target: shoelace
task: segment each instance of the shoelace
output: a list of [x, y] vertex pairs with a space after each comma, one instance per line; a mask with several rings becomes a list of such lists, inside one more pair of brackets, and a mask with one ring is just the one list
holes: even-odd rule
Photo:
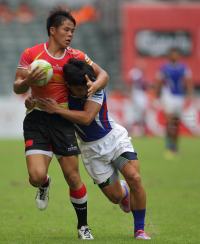
[[138, 230], [137, 232], [136, 230], [136, 235], [137, 233], [140, 237], [140, 235], [145, 237], [149, 237], [148, 236], [144, 231], [145, 230]]
[[125, 207], [128, 207], [129, 205], [129, 200], [127, 198], [121, 201]]
[[45, 199], [46, 193], [46, 189], [40, 187], [39, 190], [39, 198], [43, 200]]
[[85, 227], [84, 234], [87, 238], [90, 238], [90, 230], [92, 229], [86, 228]]
[[144, 230], [137, 230], [136, 233], [144, 233]]

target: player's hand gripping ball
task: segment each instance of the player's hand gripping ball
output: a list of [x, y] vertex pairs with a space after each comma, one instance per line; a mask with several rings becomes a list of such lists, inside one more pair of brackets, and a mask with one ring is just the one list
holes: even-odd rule
[[48, 62], [44, 60], [40, 59], [38, 59], [31, 63], [31, 72], [36, 66], [40, 66], [39, 67], [38, 69], [43, 68], [46, 72], [43, 76], [45, 77], [46, 75], [47, 78], [41, 80], [34, 84], [34, 85], [39, 86], [43, 86], [47, 84], [51, 79], [53, 74], [53, 70], [52, 65]]

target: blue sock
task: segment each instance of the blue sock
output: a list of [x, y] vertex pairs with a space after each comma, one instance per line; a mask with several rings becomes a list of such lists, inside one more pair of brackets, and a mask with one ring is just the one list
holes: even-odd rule
[[136, 231], [141, 229], [144, 230], [144, 223], [146, 211], [146, 209], [141, 209], [143, 210], [131, 210], [134, 218], [134, 229], [135, 233]]
[[166, 145], [167, 149], [171, 150], [171, 144], [172, 146], [171, 140], [168, 136], [166, 140]]
[[124, 185], [124, 187], [126, 191], [126, 196], [122, 199], [126, 199], [124, 198], [128, 197], [128, 190]]
[[173, 143], [175, 142], [170, 139], [172, 138], [167, 137], [167, 143], [166, 144], [168, 149], [172, 151], [176, 151], [175, 152], [177, 151], [177, 147], [175, 143]]

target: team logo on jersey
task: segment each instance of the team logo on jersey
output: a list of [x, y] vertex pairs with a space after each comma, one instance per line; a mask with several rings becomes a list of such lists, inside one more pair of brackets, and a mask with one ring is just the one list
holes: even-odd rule
[[52, 69], [58, 70], [62, 70], [62, 67], [59, 67], [59, 65], [57, 63], [56, 66], [51, 66], [54, 68]]
[[75, 146], [71, 144], [72, 145], [68, 148], [68, 152], [69, 151], [77, 150], [77, 146]]

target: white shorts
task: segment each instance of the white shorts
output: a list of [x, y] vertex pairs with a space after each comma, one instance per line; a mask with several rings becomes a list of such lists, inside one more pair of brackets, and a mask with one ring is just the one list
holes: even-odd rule
[[140, 113], [142, 112], [143, 114], [143, 112], [147, 107], [148, 102], [146, 93], [145, 92], [145, 91], [137, 89], [136, 89], [134, 90], [133, 91], [131, 96], [133, 103], [134, 101], [134, 104], [138, 110], [138, 111], [142, 111]]
[[181, 116], [181, 114], [184, 104], [184, 96], [174, 95], [168, 92], [165, 92], [162, 96], [161, 100], [162, 102], [163, 108], [165, 112], [166, 113], [175, 115], [179, 117]]
[[115, 168], [112, 164], [112, 161], [119, 157], [122, 153], [127, 152], [135, 152], [131, 142], [131, 138], [128, 137], [128, 133], [126, 129], [116, 123], [116, 127], [109, 132], [105, 137], [99, 140], [92, 142], [80, 142], [80, 147], [82, 155], [82, 159], [86, 170], [96, 184], [100, 184], [109, 178], [114, 172]]

